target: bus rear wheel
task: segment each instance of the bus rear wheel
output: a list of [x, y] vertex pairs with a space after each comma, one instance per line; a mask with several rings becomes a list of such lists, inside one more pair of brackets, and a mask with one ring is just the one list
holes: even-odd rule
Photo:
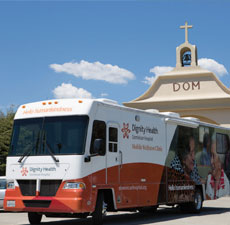
[[202, 207], [203, 203], [202, 192], [201, 193], [200, 189], [196, 189], [194, 196], [194, 198], [193, 202], [181, 203], [180, 206], [180, 210], [184, 213], [196, 213], [196, 214], [201, 212]]
[[194, 201], [192, 203], [190, 207], [191, 207], [191, 212], [194, 213], [200, 213], [202, 209], [203, 204], [203, 200], [202, 193], [200, 189], [196, 189], [194, 197]]
[[28, 219], [31, 225], [32, 224], [40, 224], [42, 218], [42, 214], [39, 214], [35, 212], [28, 212]]

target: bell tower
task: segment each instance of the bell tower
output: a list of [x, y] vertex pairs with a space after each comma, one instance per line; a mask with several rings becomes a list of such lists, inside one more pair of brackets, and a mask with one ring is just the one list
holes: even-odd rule
[[186, 22], [184, 26], [180, 26], [180, 28], [185, 29], [185, 42], [176, 48], [176, 67], [164, 74], [159, 75], [147, 91], [137, 98], [129, 102], [123, 103], [126, 106], [134, 108], [146, 110], [149, 109], [156, 109], [162, 112], [174, 112], [180, 114], [181, 117], [195, 117], [202, 121], [228, 127], [230, 128], [230, 121], [229, 117], [230, 113], [230, 89], [225, 86], [214, 73], [198, 66], [197, 49], [195, 45], [191, 45], [188, 41], [188, 29], [193, 27]]
[[178, 69], [182, 67], [194, 67], [198, 66], [197, 61], [197, 49], [195, 45], [191, 45], [188, 41], [188, 29], [193, 27], [192, 26], [187, 24], [189, 23], [185, 22], [185, 25], [179, 27], [182, 29], [185, 29], [185, 42], [176, 48], [176, 60], [177, 60], [176, 64], [176, 68]]

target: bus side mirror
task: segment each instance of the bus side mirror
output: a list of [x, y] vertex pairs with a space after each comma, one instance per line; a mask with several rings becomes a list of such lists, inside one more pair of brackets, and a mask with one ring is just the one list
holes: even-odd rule
[[99, 155], [101, 156], [104, 156], [105, 154], [105, 147], [104, 140], [102, 139], [95, 139], [94, 142], [94, 147], [93, 145], [94, 153]]
[[93, 145], [93, 153], [91, 153], [91, 155], [85, 157], [84, 161], [86, 162], [90, 162], [91, 161], [91, 157], [94, 157], [99, 155], [100, 156], [104, 156], [106, 151], [105, 147], [105, 143], [103, 139], [95, 139]]

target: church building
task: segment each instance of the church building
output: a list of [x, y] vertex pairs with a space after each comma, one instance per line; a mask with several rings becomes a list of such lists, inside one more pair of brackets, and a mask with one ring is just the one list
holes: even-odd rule
[[155, 81], [147, 91], [139, 97], [129, 102], [123, 103], [126, 106], [141, 109], [156, 109], [162, 112], [174, 112], [179, 113], [181, 117], [195, 117], [202, 121], [220, 125], [230, 127], [230, 89], [225, 86], [213, 72], [201, 68], [197, 62], [197, 50], [196, 46], [189, 43], [188, 40], [188, 28], [193, 27], [186, 22], [181, 28], [185, 29], [185, 42], [176, 48], [176, 67], [171, 71], [157, 77]]

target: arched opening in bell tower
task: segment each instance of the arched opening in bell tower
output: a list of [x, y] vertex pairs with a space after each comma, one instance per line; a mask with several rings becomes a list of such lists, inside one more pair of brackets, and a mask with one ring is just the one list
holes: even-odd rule
[[191, 66], [192, 57], [191, 53], [191, 49], [188, 48], [188, 47], [184, 47], [186, 48], [181, 49], [180, 56], [181, 61], [181, 65], [182, 67]]

